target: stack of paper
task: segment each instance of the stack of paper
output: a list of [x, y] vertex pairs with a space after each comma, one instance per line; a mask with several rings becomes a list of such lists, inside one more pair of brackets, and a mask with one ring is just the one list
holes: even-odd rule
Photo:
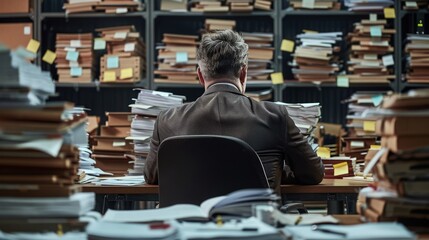
[[372, 1], [364, 0], [345, 0], [344, 2], [345, 6], [349, 8], [349, 11], [370, 12], [379, 12], [383, 11], [383, 9], [391, 6], [394, 4], [394, 0], [370, 0]]
[[[254, 10], [254, 6], [251, 4], [255, 1], [253, 0], [227, 0], [226, 3], [230, 8], [230, 11], [233, 12], [249, 12]], [[269, 10], [271, 9], [271, 5], [269, 3]], [[272, 3], [269, 1], [264, 1], [262, 2], [267, 2]]]
[[92, 74], [93, 66], [93, 54], [92, 50], [93, 38], [92, 33], [67, 34], [59, 33], [56, 37], [56, 60], [55, 60], [58, 76], [58, 82], [91, 82], [93, 78]]
[[341, 3], [336, 0], [322, 0], [308, 1], [308, 2], [300, 0], [290, 0], [289, 2], [291, 7], [294, 9], [302, 9], [309, 10], [307, 9], [324, 10], [340, 10], [341, 6]]
[[198, 83], [197, 79], [196, 68], [197, 63], [196, 58], [198, 36], [177, 34], [170, 34], [164, 33], [163, 35], [162, 46], [157, 46], [158, 54], [157, 58], [158, 60], [158, 67], [154, 72], [156, 76], [155, 82], [184, 83]]
[[184, 96], [173, 95], [172, 93], [141, 89], [138, 95], [137, 99], [133, 99], [136, 103], [129, 105], [132, 109], [132, 113], [137, 115], [132, 119], [130, 136], [126, 140], [132, 140], [134, 145], [133, 153], [129, 156], [132, 160], [134, 167], [128, 170], [128, 175], [142, 175], [143, 173], [144, 163], [150, 149], [150, 142], [153, 132], [156, 118], [161, 111], [182, 105], [185, 98]]
[[139, 32], [136, 31], [134, 26], [125, 26], [96, 29], [101, 35], [101, 39], [96, 39], [94, 48], [107, 49], [107, 53], [100, 58], [100, 81], [103, 83], [130, 83], [139, 82], [142, 78], [143, 73], [146, 65], [145, 61], [146, 57], [145, 44], [142, 39]]
[[236, 26], [236, 21], [234, 20], [216, 19], [206, 19], [205, 22], [205, 31], [209, 32], [211, 31], [220, 30], [224, 30], [228, 29], [230, 30], [234, 30]]
[[67, 0], [69, 1], [62, 6], [65, 10], [66, 14], [80, 13], [87, 12], [99, 12], [123, 14], [124, 13], [136, 11], [141, 11], [144, 9], [144, 5], [140, 1], [126, 0], [119, 0], [121, 1], [115, 0]]
[[254, 8], [257, 9], [261, 10], [268, 11], [272, 10], [272, 8], [274, 0], [255, 0], [254, 3]]
[[423, 9], [427, 9], [429, 4], [428, 0], [402, 0], [402, 5], [404, 10], [414, 10]]
[[293, 67], [292, 72], [299, 81], [305, 81], [332, 82], [336, 81], [336, 74], [340, 71], [341, 65], [339, 57], [340, 48], [339, 43], [342, 39], [342, 32], [311, 33], [307, 33], [297, 35], [297, 39], [299, 39], [299, 45], [296, 49], [294, 55], [294, 60], [290, 65]]
[[243, 32], [242, 35], [245, 41], [249, 45], [248, 58], [248, 80], [265, 80], [269, 79], [269, 75], [275, 71], [272, 68], [272, 62], [274, 55], [274, 48], [272, 48], [274, 35], [270, 33], [251, 33]]
[[350, 47], [349, 54], [348, 71], [350, 75], [346, 76], [349, 78], [349, 82], [353, 83], [388, 83], [388, 79], [394, 79], [393, 70], [394, 61], [393, 54], [394, 50], [392, 46], [392, 35], [395, 34], [395, 29], [387, 28], [387, 19], [376, 19], [364, 20], [355, 24], [354, 32], [348, 34], [348, 38]]
[[208, 0], [204, 0], [202, 1], [193, 1], [192, 3], [191, 12], [227, 12], [229, 11], [229, 7], [225, 5], [223, 5], [221, 0], [212, 0], [206, 1]]
[[406, 77], [408, 82], [413, 83], [429, 83], [429, 72], [428, 68], [429, 62], [429, 35], [412, 34], [408, 34], [407, 41], [409, 42], [406, 44], [405, 51], [408, 55], [407, 60], [407, 75]]
[[188, 11], [188, 4], [189, 2], [190, 11], [195, 12], [249, 12], [254, 10], [254, 9], [266, 11], [271, 11], [274, 0], [193, 0], [189, 1], [165, 0], [161, 0], [160, 9], [164, 11], [184, 12]]
[[312, 147], [313, 151], [317, 151], [318, 145], [315, 143], [314, 134], [313, 135], [316, 125], [321, 117], [321, 108], [320, 103], [288, 103], [276, 102], [276, 103], [285, 107], [289, 115], [296, 125]]

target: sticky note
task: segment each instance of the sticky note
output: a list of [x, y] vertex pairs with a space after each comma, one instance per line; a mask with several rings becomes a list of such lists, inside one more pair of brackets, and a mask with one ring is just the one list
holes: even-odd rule
[[377, 21], [377, 14], [373, 13], [374, 14], [370, 14], [369, 19], [371, 21]]
[[31, 52], [33, 53], [37, 53], [40, 46], [40, 44], [37, 40], [31, 39], [28, 44], [26, 49]]
[[70, 68], [70, 76], [75, 77], [83, 76], [82, 75], [82, 68], [80, 67], [74, 67]]
[[340, 162], [342, 163], [334, 164], [333, 163], [334, 172], [334, 176], [344, 175], [349, 173], [349, 170], [347, 162]]
[[283, 38], [281, 45], [281, 50], [284, 51], [289, 52], [293, 52], [295, 43], [293, 43], [295, 42], [290, 40], [284, 39]]
[[126, 146], [126, 142], [122, 141], [118, 142], [120, 141], [116, 141], [112, 143], [112, 146], [115, 147], [121, 147]]
[[379, 106], [382, 102], [383, 100], [383, 95], [377, 95], [372, 97], [372, 101], [375, 107]]
[[370, 145], [370, 149], [375, 150], [380, 150], [381, 149], [381, 145]]
[[108, 82], [115, 81], [116, 79], [116, 72], [114, 71], [104, 71], [103, 76], [103, 80], [104, 82]]
[[75, 51], [68, 51], [66, 55], [66, 60], [71, 61], [77, 62], [76, 61], [78, 60], [79, 56], [79, 52]]
[[373, 37], [381, 37], [382, 35], [382, 30], [381, 26], [371, 26], [370, 29], [370, 36]]
[[176, 63], [184, 63], [188, 62], [188, 53], [186, 52], [177, 52], [176, 55]]
[[116, 32], [114, 35], [114, 39], [125, 39], [127, 36], [127, 32]]
[[50, 64], [52, 64], [56, 58], [56, 53], [53, 52], [49, 50], [47, 50], [44, 55], [42, 59], [44, 61]]
[[31, 27], [27, 26], [25, 26], [24, 29], [24, 35], [30, 35], [31, 33]]
[[104, 39], [100, 38], [95, 38], [94, 41], [94, 50], [102, 50], [106, 49], [106, 41]]
[[317, 151], [317, 155], [322, 158], [325, 159], [332, 157], [330, 155], [330, 149], [326, 147], [319, 147]]
[[384, 66], [390, 66], [394, 65], [394, 61], [393, 56], [392, 54], [388, 55], [382, 57], [382, 61]]
[[124, 51], [127, 52], [131, 52], [135, 50], [135, 43], [126, 43], [124, 46]]
[[117, 14], [121, 14], [129, 12], [128, 11], [128, 9], [126, 8], [117, 8], [116, 11]]
[[131, 68], [124, 68], [126, 69], [121, 69], [120, 75], [120, 79], [125, 79], [132, 78], [133, 76], [133, 69]]
[[363, 127], [364, 131], [369, 132], [375, 132], [376, 128], [376, 122], [374, 121], [364, 121], [363, 123]]
[[354, 148], [363, 148], [365, 145], [363, 141], [351, 141], [350, 144], [351, 147]]
[[284, 80], [282, 72], [276, 72], [278, 73], [273, 73], [269, 76], [271, 76], [272, 84], [283, 84], [284, 82]]
[[385, 18], [388, 19], [388, 18], [393, 19], [396, 17], [395, 14], [395, 9], [393, 8], [385, 8], [384, 11]]
[[344, 87], [348, 88], [349, 86], [349, 80], [347, 76], [343, 75], [339, 75], [338, 77], [337, 75], [337, 87]]
[[305, 8], [313, 9], [315, 4], [315, 0], [302, 0], [302, 7]]
[[73, 47], [78, 48], [76, 47], [81, 47], [81, 41], [79, 40], [71, 40], [70, 42], [70, 46]]
[[117, 56], [108, 56], [107, 59], [107, 68], [110, 69], [115, 68], [119, 68], [119, 57]]

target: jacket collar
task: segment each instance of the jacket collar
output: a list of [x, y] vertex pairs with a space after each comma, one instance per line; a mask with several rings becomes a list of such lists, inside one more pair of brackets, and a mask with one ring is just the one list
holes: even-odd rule
[[207, 89], [203, 95], [207, 95], [218, 92], [228, 92], [236, 94], [243, 95], [238, 89], [238, 88], [229, 84], [223, 83], [215, 83], [217, 84], [210, 85]]

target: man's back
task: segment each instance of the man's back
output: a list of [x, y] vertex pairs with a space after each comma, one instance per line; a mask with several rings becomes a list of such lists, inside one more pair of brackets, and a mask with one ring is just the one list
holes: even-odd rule
[[[294, 140], [304, 141], [292, 121], [287, 115], [286, 110], [276, 104], [268, 102], [257, 102], [243, 95], [235, 86], [223, 83], [218, 83], [208, 88], [204, 94], [194, 102], [185, 105], [181, 107], [172, 109], [161, 114], [158, 118], [157, 125], [163, 127], [155, 129], [154, 140], [159, 143], [170, 136], [208, 134], [233, 136], [241, 139], [248, 143], [259, 155], [264, 166], [271, 187], [278, 189], [281, 177], [285, 155], [289, 158], [298, 159], [303, 158], [298, 154], [314, 155], [309, 147], [299, 150], [297, 155], [296, 151], [292, 150], [287, 151], [292, 140], [287, 136], [294, 131], [302, 138]], [[314, 174], [309, 174], [308, 182], [314, 183], [318, 183], [321, 179], [320, 171], [314, 171]], [[157, 173], [151, 173], [146, 171], [151, 166], [146, 166], [145, 171], [146, 178], [150, 178]], [[146, 164], [152, 164], [152, 159], [157, 157], [149, 155], [148, 160]], [[321, 161], [315, 156], [314, 163], [314, 167], [318, 168], [317, 163]], [[296, 165], [300, 163], [295, 161], [291, 164]], [[290, 166], [295, 167], [302, 168], [299, 166]], [[300, 154], [299, 151], [305, 151]]]

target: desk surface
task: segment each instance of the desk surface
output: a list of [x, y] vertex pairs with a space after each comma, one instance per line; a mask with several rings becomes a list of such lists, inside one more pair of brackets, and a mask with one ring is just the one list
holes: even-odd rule
[[[351, 180], [335, 179], [324, 179], [321, 184], [315, 185], [281, 185], [281, 193], [358, 193], [359, 189], [366, 187], [369, 183]], [[149, 185], [147, 184], [135, 186], [98, 186], [87, 184], [82, 186], [84, 192], [94, 192], [97, 194], [158, 194], [158, 185]]]

